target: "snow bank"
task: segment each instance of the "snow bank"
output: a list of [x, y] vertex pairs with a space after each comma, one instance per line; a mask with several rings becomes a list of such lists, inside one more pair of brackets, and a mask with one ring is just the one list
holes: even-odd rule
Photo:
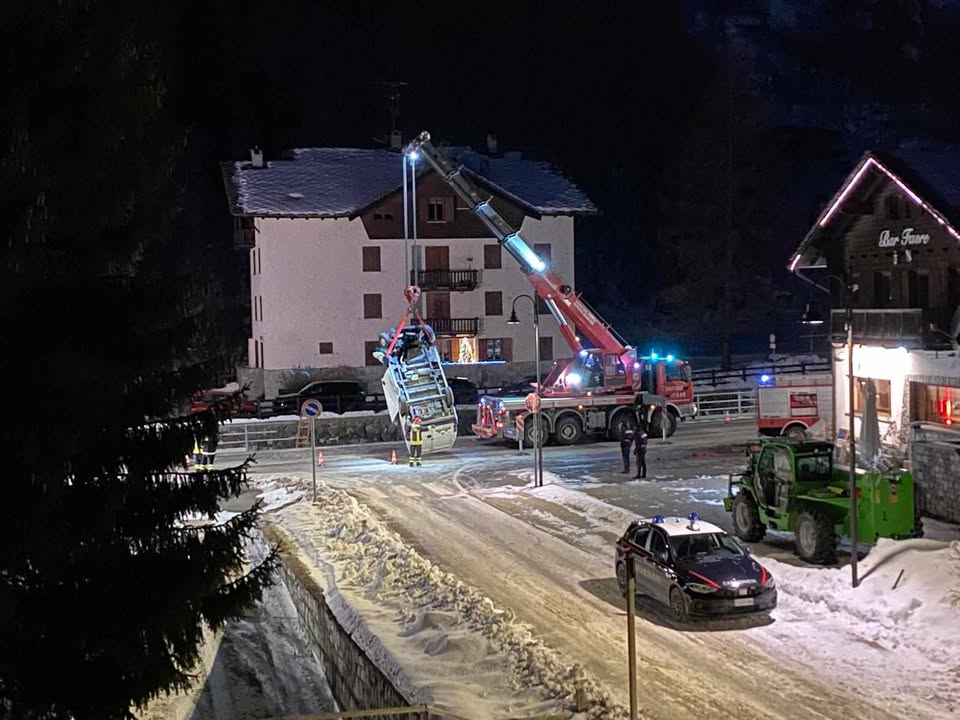
[[428, 691], [434, 704], [458, 715], [483, 718], [564, 712], [570, 718], [576, 688], [583, 690], [590, 710], [580, 717], [599, 719], [625, 718], [625, 712], [581, 666], [570, 664], [535, 636], [532, 628], [516, 619], [512, 611], [501, 607], [420, 555], [347, 493], [321, 484], [316, 504], [301, 502], [278, 511], [280, 525], [292, 535], [300, 553], [314, 568], [316, 578], [336, 602], [344, 601], [361, 614], [367, 627], [375, 633], [392, 657], [380, 659], [395, 663], [423, 689]]
[[906, 713], [913, 706], [925, 717], [955, 717], [960, 705], [960, 540], [948, 544], [927, 540], [896, 541], [882, 538], [859, 565], [861, 584], [857, 589], [850, 588], [850, 567], [834, 568], [797, 567], [764, 557], [761, 562], [774, 573], [779, 589], [779, 604], [773, 625], [749, 631], [755, 638], [769, 645], [768, 649], [802, 661], [841, 684], [886, 701]]

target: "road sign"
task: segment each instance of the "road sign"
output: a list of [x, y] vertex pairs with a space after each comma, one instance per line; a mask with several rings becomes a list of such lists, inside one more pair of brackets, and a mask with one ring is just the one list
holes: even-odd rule
[[301, 405], [301, 417], [314, 418], [319, 417], [322, 412], [322, 405], [317, 399], [308, 399]]
[[529, 393], [525, 399], [525, 405], [527, 410], [532, 413], [538, 412], [540, 408], [540, 398], [538, 394], [534, 393]]

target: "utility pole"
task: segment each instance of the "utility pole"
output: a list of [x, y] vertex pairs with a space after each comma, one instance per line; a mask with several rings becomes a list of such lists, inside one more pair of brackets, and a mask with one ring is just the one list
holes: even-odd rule
[[635, 606], [636, 584], [634, 562], [633, 557], [628, 554], [625, 559], [627, 582], [627, 624], [628, 666], [630, 720], [637, 720], [638, 714], [635, 625]]

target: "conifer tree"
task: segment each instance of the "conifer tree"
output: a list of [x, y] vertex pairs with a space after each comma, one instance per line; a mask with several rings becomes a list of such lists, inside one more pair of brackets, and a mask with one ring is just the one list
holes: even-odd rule
[[[246, 467], [191, 473], [182, 465], [196, 438], [216, 433], [221, 412], [179, 417], [192, 392], [218, 381], [231, 358], [224, 348], [203, 249], [182, 236], [177, 222], [183, 184], [179, 165], [186, 135], [167, 106], [164, 49], [175, 25], [176, 3], [36, 2], [25, 0], [6, 3], [0, 31], [5, 100], [0, 105], [0, 323], [3, 335], [0, 374], [6, 381], [0, 432], [0, 718], [120, 719], [158, 693], [184, 688], [197, 657], [204, 625], [217, 629], [255, 599], [272, 578], [275, 556], [253, 569], [244, 564], [243, 543], [255, 528], [257, 509], [217, 522], [219, 501], [241, 491]], [[198, 529], [185, 521], [204, 516], [215, 523]]]

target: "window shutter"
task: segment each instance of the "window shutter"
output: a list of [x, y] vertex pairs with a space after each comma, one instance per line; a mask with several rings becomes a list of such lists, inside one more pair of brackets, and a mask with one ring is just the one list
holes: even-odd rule
[[482, 362], [487, 359], [487, 339], [481, 337], [478, 341], [478, 360]]
[[445, 222], [453, 222], [455, 218], [455, 207], [454, 198], [450, 197], [445, 197], [443, 200], [443, 216]]
[[507, 362], [512, 362], [512, 338], [503, 338], [501, 342], [501, 359]]
[[418, 205], [417, 211], [419, 221], [424, 222], [428, 221], [428, 199], [425, 197], [419, 197], [417, 201]]

